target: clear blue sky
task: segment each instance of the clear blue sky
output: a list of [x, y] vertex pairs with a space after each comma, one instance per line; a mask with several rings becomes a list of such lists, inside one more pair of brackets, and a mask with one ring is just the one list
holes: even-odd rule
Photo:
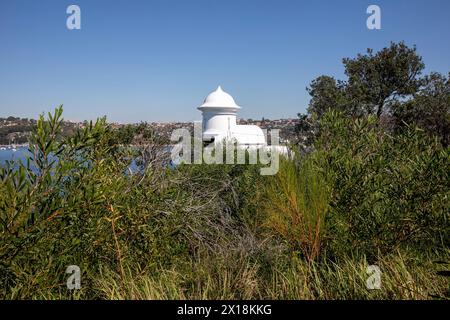
[[[52, 110], [58, 104], [64, 104], [66, 119], [74, 120], [93, 119], [106, 114], [110, 121], [128, 122], [153, 121], [198, 120], [202, 117], [196, 108], [208, 93], [220, 84], [244, 108], [239, 112], [240, 117], [258, 119], [262, 117], [269, 118], [295, 117], [297, 113], [305, 111], [309, 100], [305, 87], [316, 77], [322, 74], [343, 78], [342, 58], [354, 56], [370, 47], [378, 50], [393, 41], [403, 40], [409, 45], [416, 44], [427, 66], [427, 71], [447, 73], [450, 69], [450, 0], [334, 1], [236, 0], [150, 0], [144, 1], [66, 0], [0, 0], [0, 116], [12, 115], [35, 118], [40, 112]], [[381, 6], [382, 30], [368, 30], [366, 26], [366, 9], [371, 3]], [[66, 7], [75, 3], [81, 7], [81, 30], [67, 30], [66, 25]]]

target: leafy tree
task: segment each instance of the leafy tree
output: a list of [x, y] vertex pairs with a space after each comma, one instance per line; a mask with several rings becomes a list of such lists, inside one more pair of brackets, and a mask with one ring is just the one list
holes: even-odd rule
[[342, 112], [349, 117], [359, 117], [364, 115], [373, 114], [379, 118], [393, 104], [411, 97], [420, 89], [423, 80], [420, 76], [424, 66], [422, 59], [416, 52], [416, 47], [411, 48], [401, 43], [391, 43], [389, 47], [384, 48], [375, 54], [372, 49], [367, 49], [367, 54], [358, 54], [356, 58], [344, 58], [343, 62], [348, 79], [344, 81], [323, 75], [313, 80], [307, 90], [311, 97], [308, 109], [309, 114], [316, 114], [318, 121], [329, 109]]
[[433, 73], [425, 78], [425, 85], [415, 94], [413, 99], [403, 103], [399, 102], [393, 106], [393, 115], [397, 131], [402, 130], [407, 125], [415, 125], [424, 130], [430, 134], [439, 136], [443, 144], [448, 146], [450, 142], [450, 74], [446, 77], [438, 73]]
[[345, 67], [345, 74], [348, 76], [347, 93], [350, 100], [350, 107], [356, 108], [368, 114], [376, 114], [378, 119], [386, 110], [391, 103], [407, 97], [416, 93], [421, 86], [422, 80], [419, 76], [425, 67], [421, 56], [417, 55], [415, 45], [412, 49], [401, 42], [399, 43], [392, 43], [389, 47], [385, 48], [374, 54], [372, 49], [368, 49], [366, 55], [358, 54], [355, 59], [347, 58], [343, 59], [343, 63]]
[[315, 113], [318, 118], [321, 118], [324, 113], [328, 111], [328, 109], [339, 110], [343, 111], [345, 107], [346, 103], [345, 90], [345, 83], [341, 81], [337, 81], [335, 78], [328, 76], [323, 75], [315, 79], [311, 82], [310, 87], [306, 89], [311, 96], [311, 98], [308, 109], [308, 113], [311, 114]]

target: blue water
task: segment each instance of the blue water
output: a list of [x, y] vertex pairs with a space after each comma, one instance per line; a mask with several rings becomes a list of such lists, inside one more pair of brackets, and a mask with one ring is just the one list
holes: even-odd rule
[[13, 151], [12, 149], [0, 150], [0, 165], [4, 164], [7, 160], [17, 161], [19, 160], [26, 161], [26, 156], [28, 152], [26, 147], [19, 147], [18, 146], [17, 151]]
[[[31, 154], [28, 151], [27, 147], [17, 147], [15, 152], [12, 149], [0, 150], [0, 167], [5, 164], [6, 160], [15, 161], [19, 161], [21, 160], [25, 165], [26, 163], [26, 156]], [[137, 166], [135, 161], [133, 160], [130, 165], [131, 172], [135, 172], [143, 169]], [[172, 163], [168, 166], [175, 169], [176, 165], [177, 164]], [[169, 150], [168, 148], [168, 152], [170, 152]]]

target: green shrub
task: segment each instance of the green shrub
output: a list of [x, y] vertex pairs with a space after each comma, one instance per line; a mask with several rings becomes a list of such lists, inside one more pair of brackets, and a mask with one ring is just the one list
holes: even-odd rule
[[444, 149], [438, 141], [429, 138], [419, 129], [411, 128], [400, 136], [391, 135], [378, 127], [376, 119], [372, 117], [355, 120], [346, 119], [337, 114], [329, 113], [323, 120], [321, 126], [321, 136], [317, 144], [323, 169], [332, 177], [331, 210], [327, 221], [330, 232], [333, 236], [329, 246], [336, 252], [360, 252], [372, 258], [379, 253], [388, 253], [398, 249], [419, 248], [423, 249], [444, 248], [448, 245], [449, 233], [449, 169], [449, 158], [448, 149]]

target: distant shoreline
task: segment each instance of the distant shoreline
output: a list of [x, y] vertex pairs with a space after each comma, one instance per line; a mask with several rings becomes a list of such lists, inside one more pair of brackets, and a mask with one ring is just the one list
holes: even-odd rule
[[15, 148], [28, 147], [28, 143], [24, 144], [12, 144], [4, 145], [0, 145], [0, 148], [6, 148], [10, 149], [11, 148]]

